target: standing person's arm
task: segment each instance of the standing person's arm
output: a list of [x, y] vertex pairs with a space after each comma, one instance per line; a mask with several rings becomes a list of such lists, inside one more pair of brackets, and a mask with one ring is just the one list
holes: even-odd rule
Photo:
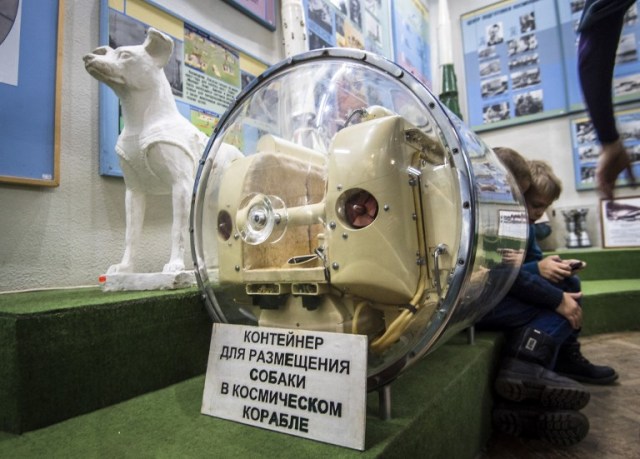
[[617, 49], [623, 25], [624, 14], [633, 1], [627, 0], [587, 0], [579, 28], [580, 36], [578, 51], [578, 71], [584, 99], [599, 140], [602, 146], [602, 151], [596, 171], [596, 180], [599, 188], [605, 198], [612, 199], [616, 178], [624, 169], [628, 170], [630, 179], [633, 183], [634, 179], [631, 169], [631, 162], [617, 131], [613, 108], [612, 91], [612, 83]]

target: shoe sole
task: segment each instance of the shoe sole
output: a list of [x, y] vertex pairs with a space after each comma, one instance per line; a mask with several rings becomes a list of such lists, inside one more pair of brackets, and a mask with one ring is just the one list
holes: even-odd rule
[[529, 400], [534, 400], [539, 402], [541, 406], [547, 408], [577, 410], [584, 408], [588, 404], [590, 397], [590, 393], [579, 388], [557, 387], [542, 384], [530, 383], [521, 379], [509, 378], [500, 378], [495, 381], [495, 391], [502, 397], [508, 400], [518, 402]]
[[579, 382], [597, 385], [607, 385], [611, 384], [616, 381], [620, 376], [616, 373], [606, 378], [590, 378], [571, 374], [567, 373], [558, 372], [559, 375], [572, 379]]
[[589, 421], [583, 414], [576, 411], [560, 411], [533, 413], [526, 410], [522, 411], [511, 409], [494, 409], [492, 417], [493, 423], [496, 429], [508, 434], [523, 437], [542, 439], [555, 446], [571, 446], [585, 438], [589, 430]]

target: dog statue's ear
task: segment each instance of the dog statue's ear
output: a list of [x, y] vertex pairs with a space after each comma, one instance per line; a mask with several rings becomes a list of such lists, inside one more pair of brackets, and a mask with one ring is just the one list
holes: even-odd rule
[[167, 35], [153, 28], [148, 28], [147, 36], [143, 45], [148, 54], [154, 59], [158, 67], [163, 68], [168, 62], [172, 54], [174, 43], [172, 39]]

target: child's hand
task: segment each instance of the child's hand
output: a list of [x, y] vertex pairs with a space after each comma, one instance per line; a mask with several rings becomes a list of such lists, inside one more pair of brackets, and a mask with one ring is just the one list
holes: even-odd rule
[[556, 312], [566, 318], [574, 329], [580, 329], [582, 325], [582, 310], [577, 301], [582, 295], [582, 292], [574, 293], [564, 292], [562, 300], [560, 304], [556, 309]]
[[567, 265], [571, 270], [573, 275], [574, 274], [583, 269], [586, 268], [587, 264], [586, 262], [580, 260], [574, 259], [570, 259], [568, 260], [564, 260]]
[[572, 275], [572, 271], [568, 264], [555, 254], [544, 258], [538, 263], [538, 268], [542, 277], [556, 283], [562, 281], [563, 279]]

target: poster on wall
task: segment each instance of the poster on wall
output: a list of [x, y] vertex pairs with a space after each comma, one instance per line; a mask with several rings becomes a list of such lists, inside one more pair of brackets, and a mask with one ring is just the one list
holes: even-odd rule
[[[640, 39], [640, 26], [637, 3], [634, 3], [626, 13], [618, 47], [616, 55], [616, 65], [614, 69], [613, 85], [614, 103], [621, 103], [638, 99], [640, 95], [640, 62], [638, 48], [638, 43]], [[585, 0], [557, 1], [563, 47], [566, 63], [566, 73], [569, 110], [577, 111], [585, 109], [577, 70], [578, 62], [577, 56], [578, 44], [578, 37], [577, 28], [584, 9]]]
[[[222, 40], [215, 35], [155, 4], [141, 0], [103, 0], [101, 7], [101, 43], [114, 47], [141, 44], [145, 39], [147, 27], [151, 26], [171, 36], [174, 42], [173, 55], [164, 69], [174, 95], [179, 112], [206, 135], [210, 136], [218, 121], [245, 85], [266, 69], [267, 65]], [[100, 175], [122, 176], [115, 148], [117, 138], [122, 128], [122, 120], [117, 97], [106, 85], [101, 85], [101, 124]]]
[[303, 0], [310, 50], [331, 47], [344, 47], [368, 50], [392, 60], [390, 28], [390, 11], [389, 0]]
[[629, 196], [631, 197], [616, 198], [615, 201], [607, 200], [600, 201], [600, 209], [602, 241], [603, 248], [619, 248], [640, 247], [640, 196]]
[[432, 80], [431, 72], [430, 20], [426, 0], [303, 0], [310, 50], [328, 47], [344, 47], [362, 49], [375, 53], [396, 62], [430, 88]]
[[567, 97], [564, 81], [565, 73], [555, 0], [505, 0], [461, 16], [469, 123], [474, 130], [481, 131], [556, 116], [567, 112]]
[[428, 87], [432, 88], [431, 61], [431, 49], [429, 40], [430, 30], [429, 11], [424, 0], [394, 0], [393, 5], [393, 37], [395, 62], [407, 70]]
[[0, 182], [40, 186], [58, 186], [60, 174], [60, 124], [62, 60], [62, 35], [64, 0], [34, 2], [15, 0], [5, 0], [0, 3]]
[[[600, 151], [600, 145], [597, 139], [594, 127], [589, 117], [585, 114], [574, 118], [570, 121], [576, 190], [591, 190], [596, 188], [595, 171]], [[631, 158], [633, 172], [636, 177], [640, 177], [640, 107], [620, 109], [615, 112], [617, 126], [624, 144]], [[625, 170], [618, 178], [615, 186], [624, 186], [629, 185], [629, 179]]]

